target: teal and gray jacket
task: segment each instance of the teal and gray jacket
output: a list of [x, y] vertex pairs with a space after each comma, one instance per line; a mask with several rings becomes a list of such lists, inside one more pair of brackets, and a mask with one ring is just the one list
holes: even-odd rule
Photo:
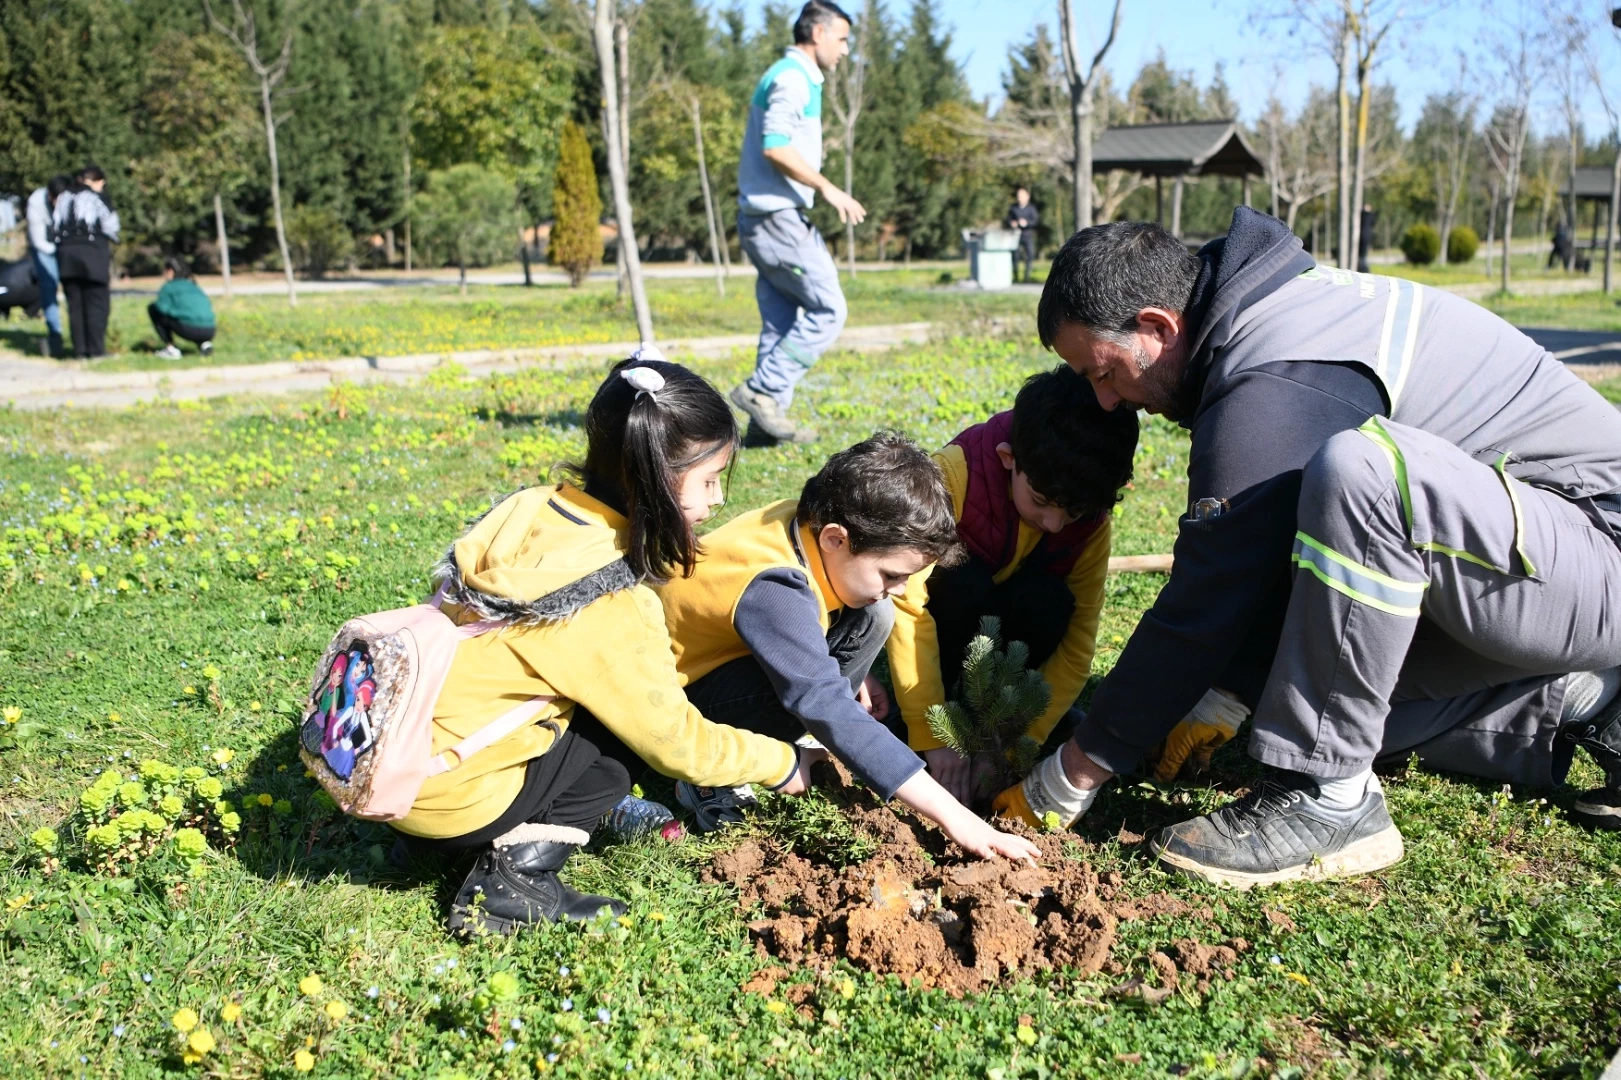
[[191, 279], [177, 278], [165, 283], [160, 289], [154, 304], [156, 310], [184, 324], [201, 327], [211, 327], [215, 325], [215, 316], [209, 299], [199, 286]]
[[815, 170], [820, 171], [822, 163], [822, 105], [823, 75], [813, 59], [794, 46], [762, 76], [751, 99], [739, 168], [739, 203], [743, 213], [766, 214], [792, 209], [808, 209], [814, 202], [814, 191], [808, 186], [789, 180], [764, 157], [763, 151], [789, 145]]
[[1167, 734], [1211, 685], [1232, 688], [1254, 705], [1274, 655], [1289, 593], [1302, 468], [1329, 437], [1379, 416], [1434, 434], [1520, 481], [1572, 500], [1612, 534], [1621, 530], [1621, 414], [1526, 335], [1470, 301], [1403, 280], [1317, 267], [1283, 223], [1244, 207], [1235, 212], [1229, 234], [1202, 249], [1200, 275], [1185, 314], [1194, 341], [1180, 409], [1192, 437], [1188, 470], [1188, 513], [1181, 519], [1172, 575], [1095, 696], [1077, 743], [1110, 766], [1133, 761]]

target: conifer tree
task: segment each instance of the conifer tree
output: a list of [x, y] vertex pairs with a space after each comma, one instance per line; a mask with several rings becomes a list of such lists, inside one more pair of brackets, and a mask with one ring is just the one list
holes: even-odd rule
[[580, 125], [571, 120], [564, 127], [553, 195], [554, 222], [548, 245], [548, 258], [551, 263], [567, 270], [572, 286], [578, 287], [601, 258], [603, 248], [599, 227], [602, 208], [600, 190], [588, 139]]
[[1000, 623], [996, 617], [982, 617], [978, 633], [966, 650], [957, 700], [930, 707], [925, 716], [932, 733], [945, 745], [965, 757], [985, 761], [991, 765], [992, 791], [999, 791], [1027, 773], [1034, 765], [1041, 746], [1026, 734], [1031, 723], [1047, 709], [1052, 692], [1039, 671], [1027, 669], [1029, 650], [1023, 642], [1012, 641], [1002, 650]]

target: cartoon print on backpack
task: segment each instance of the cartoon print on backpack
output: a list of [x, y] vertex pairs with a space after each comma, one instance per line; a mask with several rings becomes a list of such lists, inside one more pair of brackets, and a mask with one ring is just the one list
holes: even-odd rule
[[373, 735], [369, 712], [376, 690], [373, 667], [364, 648], [353, 648], [334, 657], [326, 680], [319, 693], [301, 734], [306, 749], [320, 754], [330, 769], [341, 779], [348, 780], [353, 772], [357, 757], [371, 747]]

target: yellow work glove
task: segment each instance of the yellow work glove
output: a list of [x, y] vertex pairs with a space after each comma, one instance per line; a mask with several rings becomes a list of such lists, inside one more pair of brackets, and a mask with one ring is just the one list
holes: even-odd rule
[[1100, 789], [1081, 790], [1070, 783], [1063, 769], [1060, 751], [1041, 761], [1024, 781], [1005, 790], [993, 802], [993, 813], [997, 816], [1019, 821], [1036, 828], [1048, 828], [1047, 814], [1054, 814], [1058, 827], [1067, 829], [1085, 813], [1095, 799]]
[[1163, 783], [1172, 781], [1190, 759], [1197, 772], [1207, 767], [1214, 749], [1234, 738], [1250, 711], [1243, 703], [1224, 691], [1212, 689], [1207, 691], [1190, 713], [1176, 726], [1168, 737], [1153, 773], [1154, 780]]

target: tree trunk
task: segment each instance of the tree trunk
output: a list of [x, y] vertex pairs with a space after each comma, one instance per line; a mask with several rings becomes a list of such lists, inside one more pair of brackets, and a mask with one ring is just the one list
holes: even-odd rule
[[1175, 179], [1173, 187], [1170, 233], [1178, 239], [1182, 239], [1181, 216], [1185, 183], [1184, 177], [1179, 175]]
[[1072, 90], [1072, 102], [1071, 113], [1074, 168], [1072, 178], [1072, 198], [1077, 232], [1091, 225], [1090, 118], [1084, 110], [1078, 88]]
[[1509, 293], [1511, 282], [1511, 241], [1513, 228], [1514, 206], [1517, 184], [1505, 184], [1504, 197], [1504, 214], [1502, 240], [1501, 292]]
[[[853, 162], [854, 114], [850, 113], [852, 123], [846, 123], [844, 145], [844, 166], [845, 182], [844, 189], [847, 193], [853, 190]], [[855, 257], [855, 222], [847, 218], [846, 226], [847, 265], [849, 273], [853, 281], [857, 273]]]
[[520, 255], [525, 287], [532, 287], [533, 283], [531, 271], [530, 251], [528, 242], [520, 228]]
[[1342, 26], [1340, 54], [1338, 60], [1338, 78], [1337, 101], [1338, 108], [1337, 157], [1338, 222], [1336, 238], [1339, 250], [1338, 265], [1342, 268], [1352, 268], [1353, 264], [1347, 241], [1351, 231], [1350, 122], [1350, 79], [1353, 62], [1352, 53], [1354, 43], [1351, 22], [1347, 18]]
[[1370, 106], [1369, 83], [1371, 76], [1371, 54], [1368, 62], [1359, 66], [1358, 75], [1358, 97], [1353, 174], [1350, 241], [1351, 253], [1349, 267], [1354, 270], [1359, 269], [1361, 244], [1361, 227], [1366, 171], [1366, 161]]
[[407, 212], [403, 219], [404, 269], [406, 273], [411, 273], [413, 263], [412, 256], [411, 221], [409, 213], [410, 200], [412, 195], [411, 186], [411, 155], [408, 147], [404, 154], [404, 180]]
[[459, 292], [464, 297], [467, 293], [466, 259], [458, 253], [459, 283]]
[[1614, 249], [1617, 225], [1618, 202], [1621, 202], [1621, 148], [1618, 148], [1612, 167], [1612, 183], [1607, 215], [1604, 268], [1603, 277], [1603, 291], [1607, 294], [1612, 290], [1612, 273]]
[[223, 281], [224, 294], [228, 299], [232, 294], [229, 244], [225, 228], [221, 196], [216, 192], [214, 196], [214, 209], [219, 257]]
[[263, 117], [266, 131], [268, 156], [271, 173], [271, 192], [275, 229], [286, 281], [289, 306], [297, 306], [296, 286], [286, 237], [279, 181], [279, 167], [275, 123], [271, 97], [271, 86], [268, 78], [260, 77]]
[[698, 166], [709, 234], [712, 260], [715, 269], [717, 294], [722, 297], [726, 296], [725, 272], [718, 233], [716, 215], [707, 168], [704, 142], [701, 123], [701, 102], [695, 95], [692, 100], [694, 133]]
[[1493, 271], [1493, 247], [1495, 239], [1499, 197], [1499, 187], [1494, 183], [1489, 187], [1490, 203], [1488, 222], [1488, 235], [1484, 246], [1486, 253], [1486, 273], [1489, 279]]
[[620, 132], [619, 146], [609, 141], [607, 155], [619, 233], [619, 247], [629, 285], [641, 341], [651, 343], [655, 340], [652, 319], [645, 290], [639, 253], [634, 232], [632, 207], [628, 183], [628, 131], [622, 128], [623, 118], [620, 112], [619, 80], [616, 76], [615, 37], [612, 0], [596, 0], [593, 35], [599, 62], [600, 79], [606, 125], [610, 133]]
[[397, 255], [395, 230], [392, 226], [383, 231], [385, 263], [391, 269]]

